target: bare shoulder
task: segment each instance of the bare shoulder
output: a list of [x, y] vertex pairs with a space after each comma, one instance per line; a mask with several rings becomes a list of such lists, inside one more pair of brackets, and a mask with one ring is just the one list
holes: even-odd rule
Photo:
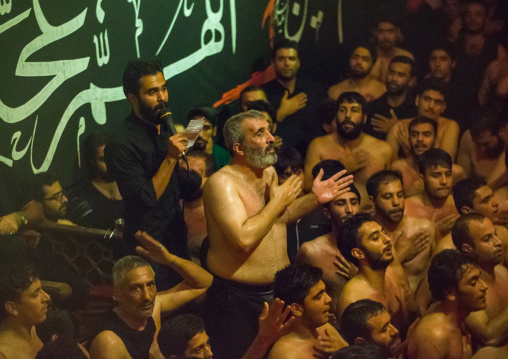
[[0, 359], [7, 359], [7, 358], [0, 350]]
[[408, 198], [405, 199], [405, 204], [416, 205], [422, 205], [423, 203], [422, 196], [419, 194], [408, 197]]
[[408, 168], [409, 167], [406, 160], [404, 159], [396, 159], [391, 165], [391, 169], [393, 170], [397, 170], [402, 172]]
[[273, 346], [268, 355], [268, 359], [285, 359], [292, 358], [296, 359], [301, 357], [299, 347], [290, 333], [290, 334], [284, 336], [279, 339]]
[[451, 237], [451, 233], [447, 233], [442, 239], [437, 242], [436, 246], [432, 255], [433, 256], [445, 250], [446, 249], [456, 249], [455, 245], [454, 245]]
[[124, 359], [130, 358], [124, 343], [113, 331], [106, 330], [99, 333], [94, 339], [90, 347], [90, 355], [91, 359], [114, 358], [126, 358]]
[[438, 120], [438, 126], [440, 126], [445, 130], [458, 129], [459, 127], [457, 122], [451, 119], [443, 117], [440, 117]]
[[406, 226], [410, 228], [415, 228], [419, 230], [424, 229], [426, 229], [430, 231], [434, 231], [435, 229], [435, 225], [431, 220], [424, 218], [420, 218], [411, 216], [407, 216], [407, 219]]
[[367, 134], [365, 134], [365, 144], [368, 145], [371, 150], [375, 152], [383, 151], [384, 152], [391, 152], [392, 150], [391, 146], [385, 141], [381, 140]]
[[315, 265], [319, 260], [319, 255], [322, 251], [325, 244], [326, 239], [323, 235], [310, 241], [303, 243], [297, 253], [296, 259], [298, 262], [311, 264]]

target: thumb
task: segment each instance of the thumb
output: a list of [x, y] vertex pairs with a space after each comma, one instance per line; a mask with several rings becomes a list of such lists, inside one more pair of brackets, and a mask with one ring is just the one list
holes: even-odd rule
[[392, 118], [397, 119], [398, 119], [398, 118], [395, 113], [393, 109], [394, 108], [390, 109], [390, 113]]
[[281, 99], [286, 100], [288, 98], [289, 94], [289, 90], [287, 89], [284, 90], [283, 98]]

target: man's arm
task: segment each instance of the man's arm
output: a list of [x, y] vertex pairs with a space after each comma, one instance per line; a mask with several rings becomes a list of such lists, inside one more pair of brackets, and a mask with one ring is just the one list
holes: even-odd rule
[[304, 170], [304, 189], [306, 192], [310, 192], [312, 188], [312, 184], [314, 179], [312, 175], [312, 171], [313, 167], [321, 161], [320, 150], [320, 146], [321, 138], [315, 138], [310, 144], [306, 154]]
[[290, 205], [288, 209], [289, 215], [289, 221], [295, 221], [301, 218], [316, 208], [319, 204], [326, 203], [343, 194], [349, 191], [349, 186], [353, 181], [353, 175], [342, 177], [346, 174], [346, 170], [340, 171], [328, 179], [323, 181], [322, 179], [324, 172], [322, 168], [319, 173], [313, 181], [312, 192], [300, 198], [296, 199], [294, 203]]
[[420, 325], [416, 327], [416, 332], [413, 339], [409, 341], [408, 350], [408, 357], [411, 359], [426, 359], [430, 358], [435, 359], [443, 359], [448, 358], [449, 339], [448, 334], [442, 328], [434, 326], [432, 328], [426, 325]]
[[44, 218], [42, 207], [40, 203], [36, 201], [32, 200], [23, 207], [21, 211], [11, 213], [0, 218], [0, 234], [6, 234], [15, 233], [19, 230], [21, 226], [24, 226], [23, 217], [25, 218], [27, 226], [32, 226], [41, 222], [45, 219]]
[[451, 157], [453, 162], [455, 161], [457, 154], [458, 141], [459, 133], [459, 127], [456, 121], [448, 119], [446, 126], [442, 134], [442, 138], [440, 140], [440, 148], [448, 153]]
[[211, 285], [213, 280], [213, 276], [201, 267], [191, 261], [180, 258], [170, 253], [167, 249], [145, 232], [139, 230], [135, 235], [141, 246], [135, 247], [138, 253], [160, 264], [168, 266], [180, 275], [184, 280], [174, 287], [166, 291], [157, 293], [156, 302], [160, 303], [160, 312], [165, 312], [176, 309], [206, 292]]
[[398, 141], [399, 136], [399, 132], [402, 131], [402, 126], [403, 128], [402, 122], [399, 121], [391, 128], [387, 135], [386, 142], [391, 146], [393, 151], [396, 156], [398, 156], [399, 150], [399, 139]]
[[468, 177], [471, 177], [473, 169], [472, 168], [471, 159], [473, 144], [469, 130], [467, 130], [462, 136], [459, 147], [457, 159], [457, 164], [461, 166]]
[[301, 181], [293, 174], [282, 186], [277, 186], [277, 176], [272, 167], [269, 172], [272, 176], [270, 187], [270, 200], [259, 212], [249, 217], [244, 204], [239, 194], [239, 189], [227, 174], [217, 173], [208, 180], [204, 188], [204, 204], [207, 217], [211, 217], [230, 244], [235, 248], [244, 252], [248, 252], [255, 248], [269, 232], [282, 212], [295, 200], [301, 188]]
[[89, 353], [90, 355], [90, 359], [132, 359], [128, 352], [123, 342], [114, 332], [110, 331], [104, 331], [99, 333], [92, 342]]
[[470, 313], [465, 322], [473, 337], [480, 341], [483, 346], [500, 346], [504, 344], [506, 339], [508, 336], [508, 307], [505, 307], [495, 318], [489, 318], [485, 310]]

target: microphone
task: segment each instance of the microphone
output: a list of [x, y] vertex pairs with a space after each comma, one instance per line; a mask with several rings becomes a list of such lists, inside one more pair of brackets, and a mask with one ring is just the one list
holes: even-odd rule
[[[168, 131], [169, 132], [171, 136], [177, 134], [174, 124], [172, 113], [169, 109], [164, 107], [160, 111], [160, 116], [159, 118], [161, 123], [165, 126], [167, 132]], [[183, 151], [182, 156], [185, 162], [187, 162], [187, 157], [185, 153]]]

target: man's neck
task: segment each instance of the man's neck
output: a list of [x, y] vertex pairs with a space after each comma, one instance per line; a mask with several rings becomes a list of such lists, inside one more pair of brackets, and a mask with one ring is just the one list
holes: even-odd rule
[[133, 329], [140, 331], [145, 329], [147, 322], [147, 318], [145, 317], [134, 317], [127, 312], [123, 310], [120, 306], [116, 306], [113, 310], [118, 316], [122, 321], [124, 321], [127, 326]]
[[296, 77], [293, 78], [289, 80], [279, 78], [278, 76], [277, 78], [278, 82], [283, 86], [289, 90], [290, 94], [292, 94], [295, 92], [296, 84]]
[[402, 221], [402, 220], [398, 222], [393, 222], [388, 220], [376, 211], [375, 217], [378, 223], [390, 233], [390, 234], [396, 231]]
[[359, 137], [355, 139], [350, 140], [342, 138], [337, 132], [337, 135], [338, 141], [340, 145], [351, 150], [356, 148], [360, 146], [362, 142], [365, 137], [365, 133], [361, 133]]
[[230, 167], [236, 172], [240, 174], [245, 180], [254, 182], [263, 180], [264, 170], [259, 168], [254, 167], [247, 163], [247, 161], [243, 158], [233, 157], [230, 163]]
[[208, 141], [205, 148], [205, 152], [210, 155], [212, 155], [213, 151], [213, 140], [210, 139], [210, 141]]
[[376, 47], [377, 51], [378, 57], [388, 58], [390, 59], [395, 55], [397, 47], [395, 47], [388, 49], [383, 49], [378, 46]]
[[32, 332], [34, 328], [34, 324], [29, 324], [21, 323], [17, 321], [11, 317], [7, 317], [0, 325], [0, 333], [8, 333], [13, 336], [25, 341], [29, 342], [33, 339]]
[[461, 329], [465, 319], [469, 314], [471, 312], [465, 312], [459, 308], [456, 301], [445, 300], [441, 302], [437, 302], [436, 307], [436, 311], [442, 313], [447, 317], [448, 321], [454, 324], [457, 328]]
[[423, 201], [424, 205], [429, 205], [436, 209], [437, 209], [441, 208], [445, 206], [449, 197], [449, 195], [445, 198], [430, 197], [424, 189], [423, 196]]
[[137, 109], [133, 108], [132, 110], [135, 115], [140, 121], [145, 123], [151, 126], [156, 128], [157, 129], [159, 134], [160, 134], [160, 124], [156, 124], [152, 122], [145, 120], [141, 114]]
[[481, 41], [485, 39], [485, 34], [483, 33], [466, 33], [465, 38], [466, 42], [472, 42]]
[[487, 284], [491, 284], [496, 281], [495, 270], [496, 265], [495, 265], [484, 263], [479, 262], [478, 264], [481, 270], [480, 273], [480, 278], [486, 282]]
[[351, 86], [355, 86], [357, 89], [358, 90], [362, 87], [368, 85], [372, 79], [370, 76], [371, 75], [368, 75], [364, 77], [350, 77], [349, 80]]
[[396, 108], [402, 105], [406, 99], [407, 94], [407, 90], [405, 90], [402, 94], [398, 95], [387, 93], [387, 101], [388, 105], [392, 108]]
[[295, 320], [294, 328], [293, 331], [294, 335], [303, 340], [313, 340], [317, 338], [318, 334], [316, 328], [309, 328], [309, 327], [301, 317], [300, 317]]
[[372, 287], [380, 291], [380, 292], [384, 293], [385, 287], [386, 268], [382, 269], [372, 269], [368, 264], [364, 262], [360, 262], [359, 267], [359, 274], [363, 274]]
[[117, 183], [114, 181], [107, 180], [99, 176], [95, 176], [91, 181], [92, 185], [107, 198], [115, 200], [121, 200], [122, 198], [119, 191]]

